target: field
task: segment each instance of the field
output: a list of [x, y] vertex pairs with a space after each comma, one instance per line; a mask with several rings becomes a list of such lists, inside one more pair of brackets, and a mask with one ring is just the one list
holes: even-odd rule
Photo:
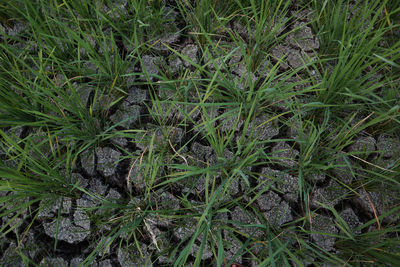
[[400, 266], [400, 0], [266, 0], [262, 1], [250, 0], [114, 0], [0, 0], [0, 266], [241, 266]]

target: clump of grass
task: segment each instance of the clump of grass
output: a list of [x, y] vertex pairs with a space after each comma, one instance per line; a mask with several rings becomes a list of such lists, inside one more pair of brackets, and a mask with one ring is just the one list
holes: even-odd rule
[[[92, 247], [83, 264], [89, 265], [109, 247], [136, 251], [148, 261], [159, 259], [175, 266], [215, 264], [219, 266], [229, 265], [242, 259], [244, 263], [254, 262], [262, 266], [281, 266], [329, 263], [347, 265], [398, 263], [398, 207], [389, 201], [385, 205], [392, 205], [379, 213], [370, 199], [373, 215], [358, 213], [363, 222], [353, 230], [339, 213], [363, 190], [390, 195], [388, 188], [398, 193], [400, 160], [385, 158], [380, 151], [356, 150], [352, 147], [362, 135], [376, 137], [384, 133], [395, 139], [400, 138], [399, 89], [400, 44], [398, 40], [400, 7], [398, 1], [296, 1], [231, 1], [229, 5], [222, 1], [52, 1], [19, 1], [0, 1], [0, 22], [5, 29], [0, 41], [0, 215], [4, 218], [0, 231], [2, 238], [13, 232], [20, 241], [28, 233], [44, 203], [68, 197], [77, 200], [85, 193], [99, 201], [99, 206], [85, 209], [98, 233], [88, 237]], [[121, 166], [128, 165], [126, 199], [114, 202], [92, 193], [71, 178], [72, 173], [79, 170], [79, 158], [81, 153], [111, 144], [122, 152]], [[286, 42], [286, 37], [298, 29], [289, 30], [303, 8], [315, 16], [310, 22], [321, 47], [303, 66], [296, 69], [281, 70], [284, 58], [277, 62], [262, 63], [269, 60], [271, 48]], [[276, 227], [255, 205], [263, 194], [271, 190], [283, 200], [282, 181], [284, 175], [296, 178], [295, 192], [298, 202], [288, 201], [294, 220]], [[145, 103], [147, 110], [133, 129], [122, 129], [122, 122], [110, 124], [110, 115], [125, 98], [130, 86], [148, 90], [151, 100]], [[136, 69], [145, 65], [142, 58], [151, 52], [161, 58], [169, 53], [191, 66], [172, 73], [167, 64], [158, 67], [157, 75]], [[198, 45], [200, 60], [195, 62], [181, 52], [179, 46], [161, 43], [168, 49], [158, 53], [153, 45], [170, 33], [177, 33], [180, 37]], [[344, 190], [336, 205], [312, 202], [314, 191], [333, 180]], [[313, 217], [320, 213], [330, 217], [338, 233], [324, 233], [313, 229]], [[315, 234], [337, 238], [331, 253], [310, 240]], [[259, 129], [271, 124], [279, 134], [268, 140], [260, 140]], [[151, 227], [154, 217], [169, 221], [168, 230], [162, 235]], [[287, 156], [277, 156], [282, 150], [297, 151], [290, 167], [283, 165]], [[181, 239], [172, 238], [175, 228], [193, 225]], [[348, 184], [336, 174], [341, 170], [348, 171], [353, 180]], [[168, 12], [180, 12], [173, 20], [186, 29], [178, 29], [173, 26]], [[276, 178], [262, 172], [266, 166], [282, 174]], [[194, 146], [207, 148], [203, 160], [193, 150]], [[125, 147], [113, 143], [115, 138], [127, 139], [129, 145]], [[147, 255], [140, 244], [150, 244], [153, 255]], [[240, 63], [243, 68], [241, 78], [232, 71]], [[325, 180], [317, 182], [310, 178], [315, 174], [323, 175]], [[283, 142], [291, 148], [273, 151]], [[21, 251], [20, 255], [26, 262], [34, 261]], [[163, 201], [165, 194], [175, 193], [169, 201]], [[213, 254], [206, 262], [202, 259], [205, 252]], [[234, 215], [247, 216], [246, 222]], [[261, 115], [269, 117], [258, 123]], [[182, 131], [178, 142], [177, 129]], [[239, 34], [234, 27], [244, 30]]]

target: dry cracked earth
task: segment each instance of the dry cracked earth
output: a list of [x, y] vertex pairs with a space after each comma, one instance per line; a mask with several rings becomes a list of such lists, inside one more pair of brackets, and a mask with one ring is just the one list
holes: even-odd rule
[[[145, 198], [146, 188], [144, 169], [126, 157], [128, 151], [139, 156], [146, 153], [148, 143], [116, 136], [95, 149], [82, 152], [71, 179], [85, 189], [77, 198], [63, 198], [36, 214], [31, 214], [29, 210], [21, 214], [12, 213], [6, 218], [1, 218], [1, 226], [14, 216], [21, 225], [1, 241], [1, 266], [25, 266], [15, 249], [19, 245], [26, 256], [42, 266], [79, 266], [98, 244], [105, 244], [102, 250], [97, 251], [90, 266], [169, 266], [173, 260], [169, 259], [169, 251], [195, 232], [196, 218], [187, 218], [182, 196], [201, 213], [206, 177], [179, 181], [152, 193], [151, 201]], [[245, 225], [268, 221], [273, 229], [284, 229], [288, 225], [296, 225], [296, 220], [306, 214], [298, 193], [298, 173], [289, 170], [297, 164], [299, 157], [299, 146], [295, 141], [299, 135], [295, 121], [292, 128], [274, 121], [262, 124], [270, 119], [269, 115], [261, 113], [254, 119], [245, 135], [267, 141], [262, 149], [267, 153], [273, 153], [279, 160], [271, 164], [258, 164], [248, 169], [245, 179], [236, 179], [229, 187], [223, 200], [227, 203], [227, 211], [216, 214], [215, 227], [226, 224], [239, 231], [258, 238], [263, 236], [263, 231]], [[108, 112], [106, 125], [118, 124], [117, 130], [143, 129], [143, 140], [154, 135], [154, 150], [167, 148], [179, 151], [180, 157], [175, 157], [171, 162], [199, 166], [213, 166], [218, 160], [216, 153], [204, 139], [196, 126], [202, 123], [204, 117], [203, 110], [198, 109], [190, 113], [191, 120], [183, 127], [178, 124], [186, 117], [180, 112], [188, 106], [169, 105], [167, 101], [160, 107], [153, 107], [147, 84], [137, 85], [139, 81], [146, 81], [144, 76], [127, 79], [128, 96]], [[317, 211], [312, 219], [313, 234], [303, 237], [327, 251], [336, 253], [336, 236], [340, 230], [334, 222], [335, 218], [330, 209], [334, 208], [349, 226], [353, 229], [374, 218], [374, 213], [381, 214], [398, 203], [387, 194], [362, 190], [353, 193], [347, 186], [357, 179], [343, 162], [343, 168], [337, 168], [328, 175], [315, 173], [304, 178], [315, 186], [308, 198], [309, 209]], [[143, 65], [148, 74], [158, 74], [162, 71], [168, 71], [172, 77], [178, 73], [194, 70], [192, 64], [178, 57], [160, 44], [164, 42], [195, 63], [206, 65], [210, 72], [218, 66], [218, 59], [210, 64], [206, 55], [201, 55], [201, 49], [190, 39], [182, 33], [164, 36], [153, 48], [152, 53], [142, 56]], [[319, 44], [310, 27], [304, 26], [302, 30], [291, 34], [279, 45], [273, 48], [270, 56], [260, 65], [268, 68], [287, 54], [287, 58], [280, 66], [280, 71], [301, 67], [305, 58], [312, 58], [319, 48]], [[111, 223], [97, 224], [95, 220], [111, 220], [124, 213], [120, 208], [94, 209], [103, 204], [99, 196], [109, 200], [109, 204], [118, 203], [142, 214], [150, 202], [150, 209], [173, 210], [182, 215], [182, 220], [170, 219], [152, 214], [146, 216], [136, 237], [119, 237], [109, 244], [104, 237], [114, 230]], [[346, 151], [381, 151], [381, 153], [371, 153], [370, 157], [381, 157], [388, 167], [400, 153], [400, 143], [385, 135], [372, 136], [365, 132], [360, 135]], [[222, 130], [235, 129], [235, 139], [242, 135], [244, 120], [221, 119], [221, 115], [230, 111], [228, 107], [212, 108], [207, 108], [208, 115], [218, 119], [212, 121], [215, 127], [220, 126]], [[248, 74], [240, 53], [234, 53], [227, 63], [232, 80], [250, 76], [255, 81], [260, 80], [265, 72], [259, 70]], [[242, 236], [223, 230], [222, 234], [227, 243], [225, 257], [230, 261], [240, 250], [236, 240], [246, 241]], [[233, 260], [245, 266], [257, 266], [247, 251]], [[170, 124], [162, 130], [150, 116], [150, 111], [157, 113]], [[213, 253], [207, 245], [202, 256], [203, 266], [212, 265]], [[159, 183], [172, 170], [167, 166], [159, 169], [154, 182]], [[171, 91], [158, 89], [157, 96], [162, 101], [177, 96]], [[245, 38], [249, 38], [247, 31], [235, 22], [228, 27]], [[82, 90], [81, 100], [87, 104], [93, 100], [93, 90]], [[308, 21], [307, 11], [297, 15], [293, 28]], [[3, 28], [9, 35], [16, 34], [28, 25], [17, 24], [12, 28]], [[195, 241], [189, 262], [194, 260], [202, 238], [201, 234]], [[257, 195], [250, 208], [230, 203], [231, 199], [240, 197], [241, 204], [250, 202]], [[235, 45], [227, 38], [219, 41], [229, 53]], [[12, 134], [21, 138], [27, 135], [31, 129], [25, 127]], [[133, 49], [121, 41], [120, 46], [122, 54], [126, 54]], [[392, 214], [383, 223], [398, 223], [398, 215]], [[224, 152], [226, 159], [232, 159], [235, 153], [227, 148]], [[131, 66], [131, 72], [143, 72], [141, 64]], [[252, 253], [262, 255], [263, 247], [253, 246]], [[262, 218], [254, 217], [253, 209], [260, 211]], [[188, 100], [199, 101], [189, 91]], [[275, 106], [276, 111], [285, 111], [285, 106]], [[124, 218], [129, 222], [134, 226], [135, 218]], [[87, 65], [95, 72], [99, 72], [96, 66]], [[29, 225], [33, 216], [37, 216], [34, 223]], [[152, 76], [150, 81], [157, 82], [157, 78]], [[57, 248], [53, 250], [54, 243], [57, 238]], [[216, 178], [216, 184], [221, 183], [221, 178]], [[296, 240], [287, 239], [295, 245]], [[361, 164], [358, 160], [351, 164]], [[331, 233], [324, 235], [316, 232]]]

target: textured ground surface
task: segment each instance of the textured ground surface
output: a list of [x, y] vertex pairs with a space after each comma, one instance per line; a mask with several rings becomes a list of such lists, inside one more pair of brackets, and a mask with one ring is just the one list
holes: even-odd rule
[[[343, 231], [333, 210], [342, 218], [351, 231], [363, 233], [376, 229], [376, 223], [358, 230], [353, 230], [399, 204], [395, 195], [353, 185], [362, 179], [362, 168], [368, 168], [367, 162], [379, 162], [382, 168], [388, 168], [400, 155], [400, 142], [389, 135], [372, 133], [366, 129], [359, 133], [351, 145], [344, 147], [343, 152], [359, 152], [365, 160], [336, 156], [334, 164], [342, 166], [323, 173], [299, 173], [298, 164], [302, 154], [299, 140], [308, 134], [300, 131], [296, 118], [287, 113], [279, 120], [271, 119], [274, 112], [283, 113], [287, 110], [284, 104], [271, 106], [272, 111], [259, 111], [243, 133], [247, 118], [223, 116], [236, 111], [227, 106], [210, 105], [198, 110], [187, 104], [170, 104], [168, 100], [180, 98], [186, 103], [199, 103], [199, 97], [193, 86], [182, 96], [171, 87], [161, 85], [150, 91], [144, 76], [127, 79], [127, 96], [106, 113], [105, 126], [116, 125], [115, 130], [144, 130], [134, 140], [116, 135], [94, 149], [81, 152], [70, 180], [81, 187], [76, 197], [65, 197], [52, 203], [36, 214], [36, 220], [29, 226], [33, 215], [29, 209], [20, 214], [12, 213], [0, 219], [3, 226], [14, 216], [13, 224], [22, 223], [1, 241], [1, 263], [5, 266], [25, 266], [16, 251], [21, 251], [34, 262], [44, 266], [78, 266], [99, 246], [91, 266], [169, 266], [177, 257], [175, 249], [187, 243], [196, 230], [196, 226], [204, 208], [206, 191], [225, 182], [222, 169], [229, 170], [230, 166], [221, 160], [200, 129], [205, 117], [209, 117], [213, 127], [222, 135], [233, 135], [232, 140], [238, 140], [243, 137], [263, 141], [256, 147], [274, 158], [273, 162], [257, 161], [223, 187], [225, 191], [219, 202], [210, 231], [220, 231], [225, 244], [225, 258], [249, 266], [257, 266], [257, 261], [252, 260], [254, 254], [261, 259], [268, 246], [263, 240], [271, 240], [266, 233], [272, 229], [276, 235], [282, 235], [282, 240], [296, 247], [296, 239], [291, 238], [289, 228], [304, 225], [304, 217], [307, 213], [309, 235], [302, 237], [328, 252], [337, 253], [337, 236]], [[149, 53], [142, 55], [142, 64], [133, 63], [129, 71], [154, 75], [149, 79], [157, 85], [157, 74], [169, 72], [172, 77], [178, 73], [188, 72], [187, 77], [202, 78], [194, 71], [193, 64], [204, 65], [210, 71], [223, 67], [229, 81], [234, 81], [246, 91], [246, 80], [259, 81], [283, 56], [287, 56], [279, 66], [278, 73], [300, 67], [318, 52], [319, 42], [308, 25], [300, 30], [289, 34], [280, 45], [274, 46], [269, 57], [253, 72], [248, 72], [236, 44], [225, 38], [218, 40], [225, 54], [233, 53], [226, 65], [219, 65], [218, 57], [210, 60], [200, 47], [183, 33], [164, 36]], [[212, 176], [196, 175], [163, 186], [162, 182], [171, 174], [178, 172], [177, 164], [205, 168], [215, 168]], [[135, 224], [141, 224], [138, 231], [110, 240], [110, 232], [121, 230], [113, 224], [113, 220], [122, 219], [125, 226], [133, 228]], [[151, 171], [140, 164], [151, 148], [154, 153], [162, 151], [165, 156], [160, 163], [155, 157]], [[213, 265], [215, 252], [207, 242], [201, 257], [203, 265]], [[201, 245], [203, 237], [201, 233], [194, 241], [187, 265], [194, 261]], [[94, 96], [90, 86], [81, 89], [80, 99], [84, 105], [89, 105]], [[299, 176], [313, 187], [307, 195], [299, 195]], [[249, 38], [245, 28], [233, 22], [228, 29], [242, 34], [244, 39]], [[16, 34], [27, 26], [22, 24], [2, 28], [9, 35]], [[23, 138], [30, 133], [30, 127], [24, 127], [8, 135]], [[303, 12], [290, 27], [298, 27], [307, 21], [307, 11]], [[223, 150], [224, 159], [236, 159], [236, 151], [228, 147]], [[398, 224], [398, 213], [386, 217], [382, 224]], [[151, 210], [173, 210], [176, 216], [172, 218]], [[249, 238], [260, 242], [251, 243], [248, 251], [241, 251], [242, 245]], [[153, 107], [151, 92], [155, 92], [162, 105]], [[133, 49], [121, 41], [120, 48], [124, 55]], [[174, 48], [186, 61], [164, 47], [162, 43]], [[160, 125], [149, 114], [157, 114], [164, 125]], [[114, 101], [113, 96], [106, 96], [101, 102]], [[285, 82], [296, 84], [298, 75]], [[365, 118], [353, 119], [354, 126]], [[93, 72], [100, 71], [94, 66], [87, 66]], [[12, 192], [1, 192], [2, 196], [11, 196]], [[121, 207], [131, 210], [128, 217]], [[102, 205], [109, 205], [104, 209], [95, 209]], [[53, 250], [55, 239], [58, 246]], [[365, 151], [371, 151], [365, 158]], [[129, 158], [133, 153], [137, 158]], [[331, 139], [336, 138], [333, 131]]]

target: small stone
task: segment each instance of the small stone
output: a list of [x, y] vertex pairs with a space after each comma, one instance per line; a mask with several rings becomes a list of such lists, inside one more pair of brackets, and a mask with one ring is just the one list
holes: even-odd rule
[[9, 28], [8, 29], [8, 35], [12, 37], [14, 37], [18, 35], [24, 31], [28, 29], [28, 25], [21, 22], [15, 22], [13, 26]]
[[[21, 206], [30, 201], [30, 199], [26, 197], [22, 198], [16, 197], [18, 198], [10, 198], [9, 201], [2, 201], [3, 203], [1, 208], [2, 212], [6, 212], [7, 213], [0, 218], [0, 223], [7, 224], [6, 229], [11, 230], [8, 228], [12, 228], [12, 232], [17, 235], [21, 234], [20, 231], [22, 229], [18, 228], [24, 223], [31, 212], [29, 211], [27, 207], [19, 209], [14, 208]], [[17, 193], [11, 192], [4, 193], [9, 197], [11, 197]]]
[[[182, 51], [181, 54], [189, 59], [194, 63], [197, 64], [198, 62], [197, 54], [198, 50], [198, 46], [196, 45], [190, 44], [186, 46], [185, 46]], [[187, 68], [191, 66], [193, 64], [189, 62], [185, 60], [184, 60], [184, 66]]]
[[[77, 226], [73, 226], [69, 218], [61, 218], [59, 222], [59, 223], [55, 220], [49, 223], [45, 223], [43, 224], [45, 233], [50, 237], [65, 241], [71, 244], [78, 243], [84, 240], [90, 233], [90, 231], [81, 227]], [[58, 234], [57, 232], [58, 229]]]
[[180, 209], [180, 200], [170, 193], [168, 192], [163, 192], [159, 198], [158, 201], [160, 210], [161, 209], [166, 209], [175, 210], [175, 211]]
[[77, 173], [72, 173], [71, 176], [71, 183], [76, 184], [78, 186], [82, 188], [86, 188], [88, 184], [87, 178], [86, 180], [81, 174]]
[[224, 156], [227, 161], [232, 160], [234, 157], [234, 153], [231, 151], [227, 149], [225, 149], [224, 152]]
[[170, 46], [178, 42], [181, 36], [182, 35], [178, 32], [176, 33], [168, 34], [163, 36], [152, 45], [152, 49], [158, 52], [167, 52], [171, 50], [166, 46], [166, 45]]
[[[37, 237], [33, 231], [28, 231], [24, 237], [25, 238], [20, 241], [20, 248], [24, 248], [24, 249], [26, 252], [25, 256], [26, 255], [30, 257], [32, 259], [39, 255], [42, 251], [43, 248], [40, 243], [40, 246], [38, 243]], [[0, 243], [1, 245], [1, 241]]]
[[118, 249], [118, 253], [117, 254], [118, 260], [121, 266], [124, 267], [137, 266], [137, 262], [127, 251], [127, 250], [120, 248], [122, 249]]
[[110, 254], [112, 241], [113, 241], [111, 237], [102, 236], [100, 240], [96, 243], [97, 245], [98, 250], [99, 248], [98, 255], [99, 257], [103, 257]]
[[124, 109], [120, 109], [115, 112], [110, 118], [114, 125], [116, 124], [129, 130], [132, 126], [134, 124], [139, 120], [140, 116], [141, 107], [138, 105], [132, 105], [129, 107]]
[[236, 83], [239, 87], [242, 91], [243, 90], [248, 87], [249, 87], [250, 84], [255, 84], [257, 80], [257, 78], [254, 74], [253, 72], [249, 71], [245, 63], [239, 63], [241, 64], [235, 66], [232, 71], [232, 72], [237, 75], [234, 75]]
[[313, 55], [311, 54], [307, 54], [303, 51], [299, 51], [289, 48], [291, 47], [278, 45], [278, 46], [272, 48], [271, 52], [271, 56], [277, 61], [280, 61], [280, 66], [283, 70], [287, 70], [290, 66], [295, 69], [299, 68], [305, 64], [307, 62], [312, 59]]
[[11, 241], [6, 250], [2, 253], [2, 257], [0, 261], [2, 265], [2, 266], [19, 267], [26, 267], [18, 252], [19, 252], [19, 246], [18, 248], [14, 241]]
[[85, 71], [85, 75], [96, 74], [100, 70], [99, 67], [93, 62], [90, 61], [83, 63], [83, 68], [81, 68]]
[[[337, 180], [342, 183], [349, 184], [353, 183], [356, 178], [354, 177], [353, 176], [354, 170], [355, 170], [359, 169], [359, 165], [358, 167], [354, 162], [350, 168], [349, 163], [348, 165], [349, 157], [343, 153], [344, 154], [337, 154], [340, 156], [334, 155], [335, 158], [334, 167], [332, 170], [332, 172]], [[351, 169], [351, 167], [353, 168], [355, 169]]]
[[[194, 178], [193, 180], [194, 186], [194, 188], [198, 194], [203, 194], [205, 190], [206, 186], [206, 179], [205, 175], [202, 175], [202, 176]], [[210, 179], [208, 184], [208, 188], [210, 189], [212, 185], [212, 179]]]
[[348, 196], [349, 192], [343, 187], [339, 184], [333, 179], [331, 179], [328, 185], [324, 187], [318, 187], [314, 190], [313, 195], [311, 201], [311, 206], [314, 207], [320, 207], [320, 206], [317, 202], [321, 203], [330, 207], [333, 207]]
[[185, 225], [180, 226], [174, 229], [173, 235], [179, 240], [183, 240], [186, 238], [191, 237], [194, 232], [195, 232], [195, 228], [196, 226], [194, 222], [188, 220]]
[[147, 55], [146, 55], [142, 57], [142, 59], [143, 65], [142, 63], [143, 72], [146, 72], [147, 74], [148, 75], [143, 74], [144, 79], [145, 78], [149, 77], [150, 81], [154, 81], [155, 77], [152, 75], [156, 75], [160, 73], [159, 72], [156, 63], [162, 59], [158, 57], [154, 57]]
[[234, 113], [233, 116], [227, 116], [221, 119], [220, 120], [221, 130], [224, 132], [230, 132], [231, 130], [238, 131], [239, 131], [244, 122], [243, 120], [236, 118], [238, 117], [234, 116], [238, 114]]
[[[375, 211], [376, 211], [378, 216], [381, 215], [384, 209], [384, 195], [380, 192], [367, 192], [364, 190], [360, 190], [359, 195], [359, 196], [356, 201], [357, 201], [363, 210], [368, 212], [371, 216], [373, 216]], [[372, 201], [373, 205], [372, 207], [371, 203]]]
[[[40, 211], [38, 215], [38, 219], [51, 218], [58, 215], [58, 210], [61, 208], [60, 201], [54, 201], [51, 206], [48, 206], [44, 208]], [[72, 203], [71, 198], [66, 197], [62, 199], [62, 205], [61, 214], [68, 214], [70, 211]], [[46, 204], [49, 201], [41, 201], [41, 206]]]
[[90, 191], [97, 194], [98, 195], [103, 196], [105, 193], [107, 189], [107, 185], [106, 185], [100, 181], [102, 180], [94, 178], [89, 181], [89, 187]]
[[289, 54], [290, 48], [286, 46], [278, 45], [279, 46], [274, 46], [271, 51], [271, 55], [276, 61], [280, 61], [280, 66], [283, 70], [287, 70], [289, 67], [289, 66], [286, 62], [288, 61], [285, 59], [281, 60], [282, 58], [287, 56]]
[[263, 235], [262, 231], [257, 229], [257, 227], [251, 227], [251, 225], [258, 224], [260, 224], [259, 220], [254, 216], [251, 216], [245, 213], [241, 208], [237, 206], [231, 213], [232, 219], [233, 220], [242, 224], [244, 225], [239, 225], [235, 224], [235, 228], [236, 227], [238, 231], [242, 232], [248, 235], [252, 235], [252, 233], [255, 237], [259, 237]]
[[122, 147], [126, 147], [128, 144], [128, 140], [125, 138], [116, 136], [111, 138], [110, 137], [111, 142], [117, 146]]
[[86, 230], [90, 230], [90, 220], [85, 211], [81, 209], [79, 209], [75, 211], [74, 216], [74, 224], [81, 227]]
[[143, 166], [138, 166], [137, 164], [131, 169], [129, 177], [126, 178], [129, 179], [129, 183], [128, 187], [130, 191], [132, 186], [140, 193], [143, 193], [147, 187], [144, 175], [145, 167]]
[[293, 167], [297, 165], [296, 157], [300, 154], [299, 153], [298, 151], [290, 147], [287, 143], [283, 142], [278, 142], [272, 149], [274, 159], [280, 163], [281, 164], [285, 166]]
[[120, 193], [112, 188], [111, 188], [108, 193], [106, 197], [107, 200], [114, 202], [117, 200], [121, 199], [122, 197]]
[[97, 204], [95, 203], [91, 200], [89, 200], [85, 198], [81, 198], [76, 200], [77, 206], [77, 207], [82, 208], [92, 208], [96, 207]]
[[257, 202], [259, 206], [261, 211], [268, 211], [274, 208], [281, 202], [281, 198], [275, 193], [271, 191], [268, 191], [267, 193], [260, 195], [260, 196], [257, 200]]
[[14, 127], [5, 131], [5, 132], [7, 136], [12, 138], [13, 140], [18, 141], [22, 136], [22, 134], [24, 130], [24, 128], [19, 126], [15, 126], [17, 127]]
[[295, 30], [291, 33], [289, 34], [286, 41], [295, 47], [307, 52], [319, 49], [319, 45], [318, 38], [315, 37], [312, 32], [311, 28], [305, 25], [307, 24], [304, 23], [296, 22], [293, 27]]
[[39, 265], [42, 267], [55, 267], [53, 266], [62, 267], [68, 267], [68, 263], [62, 258], [60, 257], [56, 258], [47, 257], [43, 258]]
[[273, 209], [263, 212], [263, 214], [270, 224], [275, 227], [278, 228], [282, 225], [293, 220], [293, 216], [292, 216], [289, 204], [284, 201], [280, 201]]
[[270, 169], [271, 168], [262, 168], [262, 173], [267, 175], [268, 177], [272, 177], [273, 181], [275, 181], [276, 187], [277, 189], [283, 193], [284, 193], [285, 199], [291, 202], [296, 202], [297, 200], [298, 184], [298, 178], [288, 174], [282, 171]]
[[315, 233], [311, 234], [311, 237], [313, 241], [318, 246], [327, 251], [333, 251], [336, 238], [329, 235], [336, 235], [338, 232], [332, 219], [328, 217], [321, 215], [316, 215], [312, 220], [312, 231], [315, 232], [322, 232], [320, 233]]
[[224, 58], [219, 55], [216, 53], [210, 52], [210, 53], [212, 57], [211, 59], [208, 53], [204, 54], [204, 61], [205, 65], [209, 68], [210, 71], [214, 71], [217, 69], [219, 69], [224, 70], [225, 68]]
[[233, 25], [233, 32], [239, 34], [245, 41], [249, 41], [250, 37], [248, 30], [245, 26], [243, 26], [238, 22], [235, 21]]
[[87, 174], [92, 176], [96, 173], [95, 164], [95, 155], [93, 151], [94, 150], [86, 150], [80, 154], [80, 158], [83, 169], [85, 170]]
[[176, 144], [179, 148], [181, 145], [181, 144], [184, 134], [184, 130], [181, 128], [175, 127], [171, 127], [169, 134], [169, 139], [174, 147]]
[[257, 191], [266, 190], [268, 190], [275, 182], [275, 173], [280, 171], [278, 171], [270, 168], [264, 167], [266, 168], [262, 168], [261, 173], [257, 180], [258, 185], [257, 187]]
[[224, 235], [224, 239], [227, 241], [227, 245], [225, 247], [224, 245], [225, 253], [225, 258], [228, 259], [234, 259], [235, 262], [241, 264], [243, 259], [241, 254], [240, 253], [240, 252], [242, 248], [242, 243], [234, 237], [231, 236], [231, 232], [230, 234], [227, 230], [223, 230]]
[[398, 139], [391, 137], [388, 135], [383, 134], [378, 136], [377, 144], [377, 148], [383, 156], [383, 157], [388, 158], [395, 156], [395, 157], [399, 157], [400, 155], [400, 142]]
[[149, 213], [147, 217], [146, 218], [148, 223], [152, 228], [154, 227], [167, 229], [167, 228], [172, 226], [173, 220], [174, 219], [168, 218], [168, 214], [165, 218], [160, 216], [159, 214]]
[[161, 266], [168, 266], [172, 264], [171, 260], [168, 257], [164, 256], [159, 256], [158, 259], [158, 264], [161, 264]]
[[[65, 95], [61, 95], [58, 97], [58, 101], [65, 101], [65, 98], [70, 98], [71, 96], [73, 100], [78, 102], [78, 98], [81, 102], [78, 105], [82, 107], [86, 107], [89, 103], [90, 96], [94, 89], [89, 86], [82, 86], [77, 83], [78, 82], [73, 82], [71, 87], [66, 88], [66, 93]], [[66, 77], [63, 75], [58, 75], [56, 82], [60, 88], [63, 85], [67, 84], [66, 81]]]
[[295, 69], [302, 67], [306, 62], [306, 60], [307, 56], [302, 52], [294, 51], [290, 50], [287, 56], [287, 60], [290, 66], [294, 69]]
[[82, 31], [83, 38], [85, 42], [90, 47], [87, 51], [87, 48], [83, 47], [80, 48], [80, 52], [82, 56], [88, 57], [90, 53], [90, 52], [92, 48], [95, 52], [96, 50], [96, 42], [94, 38], [90, 35], [83, 32]]
[[[208, 243], [204, 246], [203, 252], [201, 256], [201, 259], [204, 261], [211, 258], [213, 255], [213, 253]], [[196, 257], [198, 252], [200, 249], [200, 248], [197, 244], [193, 244], [192, 248], [191, 249], [191, 255], [194, 257]]]
[[168, 60], [169, 71], [173, 74], [175, 74], [182, 70], [183, 64], [182, 60], [178, 57], [174, 55], [173, 57]]
[[231, 195], [235, 195], [239, 193], [240, 192], [239, 188], [240, 182], [241, 177], [235, 177], [231, 183], [229, 184], [228, 189], [228, 193]]
[[103, 10], [110, 18], [115, 19], [123, 19], [120, 17], [126, 17], [128, 14], [129, 10], [127, 6], [127, 2], [125, 1], [114, 1], [107, 5], [109, 6], [104, 5], [103, 8]]
[[128, 91], [128, 96], [125, 98], [123, 103], [123, 107], [128, 107], [134, 104], [142, 104], [148, 100], [148, 98], [147, 91], [145, 90], [140, 89], [136, 87], [131, 87]]
[[110, 260], [108, 259], [103, 261], [102, 261], [98, 263], [98, 267], [111, 267], [113, 266]]
[[[354, 212], [352, 208], [347, 208], [345, 209], [339, 213], [340, 217], [345, 221], [351, 230], [353, 230], [358, 227], [362, 225], [362, 224], [357, 216]], [[360, 234], [362, 230], [358, 230], [353, 233], [355, 234]]]
[[76, 258], [71, 259], [69, 267], [80, 267], [84, 260], [83, 258], [78, 257]]
[[[136, 79], [138, 75], [138, 73], [142, 73], [141, 68], [133, 64], [137, 62], [131, 63], [126, 70], [126, 73], [123, 75], [121, 76], [124, 77], [126, 80], [126, 86], [127, 88], [131, 88], [134, 86], [135, 86]], [[125, 39], [124, 41], [124, 46], [125, 44]]]
[[[230, 55], [229, 62], [229, 66], [232, 67], [236, 66], [237, 65], [242, 61], [243, 57], [241, 49], [238, 49], [238, 47], [235, 47], [235, 44], [230, 44], [231, 48], [230, 51], [226, 51], [233, 54]], [[232, 53], [233, 48], [235, 51]], [[223, 54], [225, 54], [224, 52]]]
[[313, 173], [308, 176], [310, 176], [312, 181], [317, 182], [321, 182], [325, 181], [326, 177], [325, 174], [317, 173]]
[[271, 139], [274, 135], [275, 136], [279, 134], [279, 129], [275, 126], [273, 121], [268, 121], [271, 119], [265, 115], [261, 115], [251, 121], [247, 129], [246, 134], [248, 136], [256, 137], [258, 139], [262, 141]]
[[117, 252], [117, 256], [118, 262], [119, 262], [121, 267], [130, 267], [135, 266], [148, 267], [152, 267], [151, 255], [149, 254], [147, 246], [145, 244], [141, 244], [140, 247], [142, 254], [139, 252], [136, 246], [134, 246], [127, 248], [119, 248]]
[[196, 159], [200, 160], [202, 164], [211, 163], [215, 163], [216, 161], [216, 156], [212, 147], [210, 146], [204, 146], [197, 142], [194, 142], [192, 145], [191, 149], [196, 157]]
[[372, 137], [371, 136], [367, 136], [365, 137], [361, 137], [359, 138], [350, 146], [349, 151], [360, 152], [364, 152], [368, 154], [371, 154], [375, 149], [376, 140]]
[[268, 57], [264, 57], [266, 58], [262, 59], [256, 71], [256, 75], [262, 77], [262, 78], [266, 78], [269, 74], [271, 70], [273, 65], [269, 58]]
[[97, 170], [103, 175], [107, 177], [109, 177], [115, 174], [117, 164], [121, 154], [120, 152], [108, 147], [104, 147], [104, 148], [100, 147], [96, 148], [96, 154], [98, 158], [97, 166]]

